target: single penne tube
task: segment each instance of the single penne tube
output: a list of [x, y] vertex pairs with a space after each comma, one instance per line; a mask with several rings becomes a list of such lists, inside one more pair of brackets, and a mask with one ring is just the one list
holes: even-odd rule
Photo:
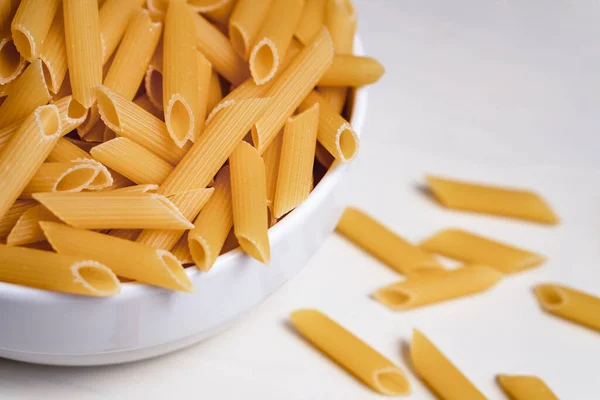
[[9, 32], [4, 32], [4, 35], [0, 30], [0, 85], [6, 85], [19, 77], [26, 65], [26, 60], [22, 58], [15, 45]]
[[537, 194], [528, 190], [511, 189], [438, 177], [426, 176], [427, 182], [431, 191], [436, 199], [443, 205], [448, 208], [516, 218], [549, 224], [559, 224], [559, 218], [545, 201]]
[[158, 185], [154, 184], [144, 184], [142, 185], [135, 185], [114, 189], [113, 192], [118, 193], [116, 192], [127, 193], [155, 193], [158, 189]]
[[[178, 193], [169, 198], [178, 208], [184, 217], [189, 221], [193, 221], [212, 195], [214, 188], [198, 189], [190, 190]], [[167, 230], [153, 229], [155, 230], [146, 229], [138, 236], [137, 241], [138, 242], [154, 248], [169, 250], [172, 249], [185, 232], [185, 230]]]
[[151, 101], [147, 93], [145, 93], [135, 98], [133, 102], [142, 108], [156, 117], [162, 120], [164, 116], [162, 109], [157, 108]]
[[209, 85], [209, 90], [208, 94], [206, 110], [207, 116], [213, 109], [223, 98], [221, 85], [220, 84], [220, 80], [218, 74], [212, 70]]
[[513, 400], [560, 400], [552, 391], [541, 379], [535, 376], [500, 375], [498, 375], [496, 380], [506, 394]]
[[[162, 30], [162, 24], [151, 20], [149, 12], [136, 4], [139, 0], [131, 1], [127, 4], [133, 4], [134, 14], [128, 20], [128, 24], [103, 83], [103, 85], [121, 95], [128, 100], [133, 100], [139, 87], [143, 80], [148, 66], [158, 44]], [[107, 2], [103, 9], [112, 3]]]
[[[199, 87], [200, 72], [199, 74], [200, 62], [195, 49], [197, 40], [195, 33], [195, 25], [193, 17], [193, 11], [187, 3], [182, 1], [174, 1], [169, 3], [165, 19], [165, 27], [163, 39], [163, 107], [167, 129], [174, 142], [181, 148], [190, 139], [194, 138], [203, 125], [198, 114], [200, 98]], [[208, 87], [204, 87], [203, 91], [206, 96]]]
[[99, 10], [100, 33], [102, 48], [102, 64], [105, 64], [113, 54], [120, 42], [126, 30], [136, 14], [141, 10], [141, 6], [144, 0], [106, 0]]
[[[325, 23], [330, 33], [336, 54], [352, 54], [354, 37], [356, 32], [357, 19], [356, 12], [351, 0], [329, 0], [326, 6], [325, 15]], [[320, 92], [325, 100], [330, 104], [335, 112], [339, 114], [342, 112], [348, 96], [348, 89], [343, 87], [320, 87]]]
[[514, 273], [538, 266], [546, 261], [546, 258], [541, 255], [506, 244], [481, 236], [458, 229], [446, 229], [436, 234], [422, 242], [419, 247], [428, 252], [435, 253], [458, 260], [469, 263], [476, 263], [490, 266], [504, 273]]
[[256, 84], [261, 85], [272, 79], [280, 66], [281, 61], [284, 58], [302, 14], [304, 4], [304, 0], [272, 0], [269, 10], [261, 27], [257, 35], [255, 43], [250, 53], [249, 64], [251, 74]]
[[22, 0], [11, 23], [11, 29], [13, 40], [17, 49], [23, 58], [30, 62], [35, 60], [38, 56], [52, 24], [56, 13], [60, 6], [61, 0], [47, 0], [43, 1], [29, 0]]
[[39, 106], [25, 119], [19, 128], [12, 136], [0, 153], [0, 182], [2, 182], [2, 189], [0, 193], [0, 219], [6, 213], [47, 157], [58, 140], [61, 128], [60, 117], [57, 107], [53, 105]]
[[88, 109], [96, 101], [96, 87], [102, 83], [102, 48], [99, 23], [99, 14], [96, 0], [63, 0], [64, 23], [69, 75], [74, 99]]
[[41, 250], [18, 247], [13, 247], [0, 244], [0, 281], [47, 290], [92, 296], [109, 296], [118, 294], [120, 290], [120, 283], [115, 274], [106, 266], [96, 261], [63, 255]]
[[94, 147], [91, 151], [91, 155], [102, 163], [126, 177], [137, 184], [161, 184], [164, 180], [173, 170], [173, 166], [140, 145], [124, 137], [119, 137], [106, 142]]
[[379, 80], [385, 71], [384, 67], [374, 58], [360, 56], [340, 54], [335, 56], [332, 64], [319, 81], [319, 85], [324, 86], [358, 87], [374, 83]]
[[181, 148], [174, 143], [169, 134], [165, 123], [131, 101], [103, 86], [99, 86], [98, 91], [98, 107], [101, 116], [106, 125], [120, 136], [126, 137], [144, 147], [171, 164], [176, 165], [184, 156], [190, 147], [188, 145]]
[[207, 116], [208, 106], [211, 88], [212, 67], [210, 63], [201, 52], [197, 51], [196, 52], [198, 68], [197, 87], [196, 89], [197, 101], [194, 112], [196, 121], [194, 136], [190, 139], [194, 142], [203, 132], [205, 127], [205, 121]]
[[227, 32], [228, 23], [233, 11], [236, 4], [236, 0], [229, 0], [223, 2], [220, 6], [215, 8], [211, 10], [202, 12], [205, 17], [215, 23], [222, 31]]
[[374, 219], [356, 208], [348, 207], [344, 212], [335, 230], [356, 244], [364, 250], [390, 267], [403, 274], [408, 275], [421, 272], [434, 272], [441, 271], [442, 267], [433, 256], [408, 242]]
[[442, 271], [432, 273], [409, 276], [405, 281], [386, 286], [376, 291], [372, 296], [377, 300], [391, 309], [397, 311], [409, 309], [470, 295], [484, 291], [492, 287], [502, 279], [503, 274], [492, 268], [481, 265], [469, 265], [454, 270]]
[[410, 384], [403, 371], [389, 360], [352, 333], [324, 314], [314, 309], [301, 309], [293, 312], [290, 317], [295, 329], [312, 345], [373, 390], [381, 394], [392, 396], [397, 395], [408, 395], [411, 391]]
[[306, 0], [302, 15], [294, 33], [294, 35], [302, 44], [306, 45], [312, 42], [323, 26], [325, 21], [325, 9], [327, 0]]
[[168, 198], [152, 193], [128, 193], [96, 192], [68, 193], [56, 192], [54, 193], [37, 193], [32, 196], [64, 222], [75, 227], [89, 229], [189, 229], [194, 227]]
[[36, 205], [23, 213], [14, 226], [7, 237], [6, 244], [10, 246], [24, 245], [26, 244], [35, 243], [46, 240], [46, 238], [39, 224], [42, 221], [51, 221], [60, 222], [60, 220], [45, 207], [41, 205]]
[[60, 254], [76, 257], [96, 260], [107, 266], [115, 273], [120, 276], [141, 282], [174, 290], [193, 292], [193, 286], [181, 264], [170, 252], [164, 250], [151, 248], [142, 244], [108, 235], [81, 229], [72, 228], [66, 225], [53, 222], [40, 222], [41, 227], [46, 237], [54, 249]]
[[214, 193], [200, 212], [194, 223], [194, 228], [189, 231], [187, 238], [187, 244], [193, 260], [197, 268], [203, 271], [209, 271], [214, 264], [222, 249], [226, 239], [233, 225], [232, 202], [231, 194], [230, 171], [229, 166], [224, 166], [215, 178]]
[[243, 141], [235, 148], [230, 157], [230, 172], [232, 199], [232, 207], [235, 235], [244, 251], [262, 263], [269, 264], [270, 260], [270, 249], [268, 233], [268, 221], [266, 195], [266, 183], [264, 162], [257, 150], [249, 144]]
[[161, 194], [169, 195], [200, 187], [206, 187], [224, 164], [242, 139], [271, 102], [269, 98], [259, 98], [240, 101], [218, 113], [207, 126], [204, 132], [163, 183], [160, 189]]
[[29, 65], [16, 81], [11, 83], [6, 99], [0, 106], [0, 128], [3, 128], [15, 122], [20, 121], [29, 115], [38, 107], [48, 103], [50, 99], [50, 94], [47, 89], [44, 77], [41, 60], [36, 60]]
[[60, 136], [63, 137], [72, 131], [84, 122], [88, 114], [88, 110], [81, 105], [81, 104], [74, 100], [72, 96], [66, 96], [55, 101], [54, 104], [58, 109], [60, 116], [61, 125]]
[[280, 132], [272, 141], [262, 155], [265, 165], [266, 183], [267, 203], [269, 214], [269, 226], [272, 226], [277, 220], [274, 208], [275, 199], [277, 184], [277, 179], [279, 172], [283, 140], [283, 132]]
[[197, 48], [209, 61], [217, 72], [231, 83], [235, 85], [241, 84], [249, 75], [248, 67], [244, 59], [239, 56], [229, 41], [229, 39], [214, 26], [198, 13], [194, 17], [197, 39]]
[[187, 231], [180, 239], [173, 248], [171, 252], [180, 262], [182, 264], [193, 264], [194, 262], [191, 255], [188, 245], [188, 236]]
[[4, 216], [0, 218], [0, 238], [4, 238], [7, 237], [19, 219], [25, 212], [31, 208], [36, 206], [38, 204], [33, 200], [24, 199], [20, 199], [15, 201], [4, 215]]
[[50, 91], [55, 94], [59, 91], [66, 77], [68, 66], [66, 48], [64, 25], [64, 20], [62, 8], [59, 8], [54, 18], [54, 20], [39, 52], [39, 57], [43, 64], [46, 74], [46, 83]]
[[319, 107], [318, 103], [301, 113], [289, 119], [285, 126], [283, 134], [283, 142], [281, 150], [281, 157], [277, 179], [276, 192], [274, 202], [274, 213], [276, 218], [280, 218], [285, 214], [297, 207], [306, 199], [312, 190], [314, 157], [317, 139], [317, 132], [319, 124]]
[[410, 353], [413, 367], [417, 375], [441, 398], [445, 400], [486, 400], [485, 396], [451, 363], [420, 331], [414, 329], [410, 349]]
[[294, 58], [289, 66], [276, 80], [265, 96], [272, 97], [272, 105], [256, 123], [252, 130], [252, 139], [255, 147], [262, 154], [271, 141], [284, 125], [287, 120], [315, 86], [323, 74], [329, 67], [333, 58], [333, 49], [330, 36], [326, 29], [322, 29], [313, 42], [302, 50], [298, 56]]
[[301, 104], [300, 109], [304, 110], [318, 103], [320, 106], [318, 136], [318, 141], [337, 159], [344, 163], [352, 161], [358, 153], [359, 145], [359, 139], [349, 123], [338, 113], [333, 108], [324, 97], [323, 97], [313, 90]]
[[229, 37], [232, 45], [236, 52], [245, 60], [249, 60], [250, 51], [254, 44], [260, 28], [267, 14], [273, 0], [238, 0], [229, 21]]
[[600, 332], [600, 298], [575, 289], [556, 284], [542, 284], [534, 287], [534, 292], [537, 299], [544, 310], [555, 315], [596, 330]]
[[38, 169], [27, 185], [21, 193], [20, 198], [30, 198], [33, 193], [50, 192], [79, 192], [87, 188], [96, 178], [99, 173], [99, 169], [97, 164], [84, 162], [44, 162]]

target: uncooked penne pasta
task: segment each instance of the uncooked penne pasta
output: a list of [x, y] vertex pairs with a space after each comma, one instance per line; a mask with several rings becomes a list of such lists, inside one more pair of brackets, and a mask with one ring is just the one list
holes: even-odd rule
[[458, 229], [448, 229], [440, 232], [422, 242], [419, 246], [426, 251], [469, 263], [476, 263], [490, 266], [495, 268], [504, 273], [514, 273], [538, 266], [546, 261], [545, 257], [537, 254]]
[[38, 107], [42, 105], [47, 104], [50, 99], [50, 94], [47, 89], [44, 77], [41, 60], [36, 60], [27, 67], [17, 80], [11, 83], [7, 97], [0, 107], [0, 128], [5, 127], [15, 122], [20, 121], [29, 115]]
[[15, 45], [9, 32], [2, 32], [0, 29], [0, 85], [5, 85], [16, 79], [22, 72], [26, 65], [24, 58], [22, 58]]
[[511, 189], [436, 177], [428, 176], [426, 178], [430, 189], [437, 200], [443, 205], [449, 208], [510, 217], [549, 224], [558, 224], [559, 219], [548, 204], [537, 194], [528, 190]]
[[149, 247], [139, 243], [95, 232], [70, 227], [66, 225], [52, 222], [42, 222], [40, 224], [45, 235], [52, 246], [58, 253], [76, 257], [94, 259], [109, 267], [113, 272], [120, 276], [141, 282], [174, 290], [193, 292], [193, 286], [181, 264], [170, 252]]
[[232, 45], [236, 52], [245, 60], [249, 60], [250, 51], [254, 44], [260, 28], [267, 14], [273, 0], [238, 0], [229, 21], [229, 37]]
[[271, 102], [268, 98], [259, 98], [240, 101], [218, 113], [207, 126], [205, 131], [195, 143], [163, 183], [160, 189], [161, 194], [170, 195], [183, 191], [201, 187], [206, 187], [232, 153], [238, 144]]
[[[204, 189], [198, 189], [190, 190], [178, 193], [169, 198], [179, 209], [185, 218], [189, 221], [193, 221], [212, 195], [214, 188], [206, 188]], [[146, 229], [137, 237], [137, 242], [142, 243], [151, 247], [155, 248], [168, 250], [172, 249], [185, 232], [184, 230], [150, 230]]]
[[327, 0], [306, 0], [301, 19], [300, 20], [294, 33], [294, 35], [302, 44], [306, 45], [312, 42], [323, 26], [325, 21], [325, 9]]
[[117, 48], [128, 26], [136, 14], [141, 10], [141, 6], [144, 0], [106, 0], [99, 11], [100, 34], [102, 46], [102, 63], [105, 64]]
[[340, 54], [335, 56], [332, 64], [319, 81], [319, 85], [324, 86], [358, 87], [374, 83], [381, 78], [385, 71], [384, 67], [374, 58], [369, 57], [350, 55], [352, 54], [344, 55]]
[[358, 153], [359, 143], [358, 138], [351, 126], [342, 116], [337, 113], [324, 97], [323, 97], [313, 90], [301, 104], [300, 109], [304, 110], [318, 103], [320, 106], [320, 113], [318, 133], [318, 141], [337, 159], [344, 163], [352, 161]]
[[23, 190], [20, 195], [21, 198], [27, 198], [31, 197], [33, 193], [50, 192], [79, 192], [87, 188], [96, 178], [99, 172], [98, 164], [82, 162], [74, 162], [46, 162], [41, 165]]
[[59, 138], [60, 130], [60, 117], [57, 107], [53, 105], [39, 106], [25, 119], [19, 128], [12, 136], [0, 153], [0, 182], [2, 182], [2, 189], [0, 193], [0, 219], [6, 213], [34, 175], [36, 171], [46, 158]]
[[535, 376], [498, 375], [497, 380], [504, 392], [513, 400], [559, 400], [558, 398], [544, 382], [539, 378]]
[[544, 310], [555, 315], [596, 330], [600, 332], [600, 298], [575, 289], [556, 284], [542, 284], [534, 287], [534, 292], [537, 299]]
[[119, 193], [107, 192], [67, 193], [58, 192], [54, 193], [35, 193], [33, 197], [66, 223], [75, 227], [89, 229], [189, 229], [193, 226], [169, 199], [161, 195], [150, 193]]
[[233, 217], [235, 235], [244, 251], [259, 261], [266, 264], [270, 263], [270, 249], [268, 233], [268, 217], [267, 212], [265, 170], [264, 162], [255, 148], [243, 141], [235, 149], [230, 157], [230, 167]]
[[322, 29], [313, 43], [305, 47], [284, 72], [279, 76], [266, 94], [267, 97], [272, 97], [272, 105], [256, 123], [252, 131], [252, 137], [254, 145], [262, 155], [271, 141], [284, 125], [287, 120], [319, 81], [322, 75], [330, 65], [333, 58], [333, 49], [330, 36], [326, 29]]
[[389, 360], [356, 336], [321, 312], [311, 309], [304, 309], [293, 312], [290, 316], [293, 325], [306, 340], [331, 359], [376, 392], [386, 395], [407, 395], [411, 393], [410, 383], [403, 372]]
[[113, 192], [118, 193], [118, 192], [125, 193], [155, 193], [158, 189], [158, 185], [154, 184], [145, 184], [143, 185], [135, 185], [114, 189]]
[[487, 400], [483, 395], [428, 339], [419, 331], [414, 328], [410, 350], [411, 358], [416, 373], [439, 397], [445, 400]]
[[11, 25], [11, 29], [13, 40], [17, 49], [23, 58], [30, 62], [35, 60], [38, 56], [54, 19], [56, 13], [61, 3], [60, 0], [47, 0], [43, 1], [31, 0], [22, 0], [12, 21]]
[[60, 135], [61, 137], [65, 136], [84, 122], [88, 114], [88, 110], [70, 96], [66, 96], [53, 103], [58, 109], [60, 116], [61, 126]]
[[39, 56], [45, 69], [46, 77], [46, 83], [50, 91], [56, 94], [60, 89], [66, 76], [68, 67], [66, 50], [64, 24], [64, 20], [62, 8], [59, 8], [54, 18], [54, 20], [39, 52]]
[[6, 244], [12, 246], [22, 245], [44, 241], [46, 238], [39, 224], [42, 221], [51, 221], [60, 222], [60, 220], [46, 208], [41, 205], [36, 205], [23, 213], [18, 220], [7, 237]]
[[356, 244], [373, 256], [399, 272], [406, 275], [421, 272], [436, 272], [442, 270], [441, 266], [434, 257], [408, 242], [374, 219], [356, 208], [348, 207], [344, 212], [335, 230]]
[[277, 220], [274, 209], [274, 202], [276, 193], [277, 179], [279, 172], [282, 148], [283, 140], [283, 132], [280, 132], [272, 141], [262, 156], [265, 164], [266, 182], [267, 204], [270, 215], [269, 218], [269, 227], [275, 224]]
[[[352, 54], [353, 50], [353, 43], [356, 30], [357, 19], [355, 10], [351, 0], [329, 0], [326, 6], [325, 19], [325, 23], [331, 35], [336, 54]], [[341, 87], [321, 87], [320, 92], [323, 97], [332, 107], [335, 112], [341, 113], [344, 107], [348, 93], [348, 89]]]
[[314, 157], [317, 139], [317, 131], [319, 123], [319, 107], [318, 103], [296, 116], [290, 118], [285, 126], [283, 134], [283, 142], [279, 167], [274, 204], [275, 217], [280, 218], [303, 202], [308, 196], [312, 190]]
[[167, 130], [165, 123], [131, 101], [103, 86], [99, 86], [98, 91], [98, 108], [102, 118], [106, 125], [120, 136], [126, 137], [144, 147], [171, 164], [175, 165], [184, 157], [190, 146], [185, 146], [181, 149], [173, 142]]
[[261, 85], [267, 82], [274, 77], [281, 63], [289, 46], [299, 21], [302, 16], [302, 12], [304, 5], [304, 0], [272, 0], [269, 10], [256, 38], [256, 42], [251, 51], [249, 60], [250, 72], [256, 84]]
[[212, 70], [209, 85], [209, 90], [208, 94], [206, 110], [207, 116], [213, 109], [223, 98], [222, 91], [218, 74]]
[[102, 49], [99, 22], [99, 14], [96, 0], [63, 0], [64, 24], [69, 74], [74, 99], [88, 109], [96, 101], [96, 86], [102, 84]]
[[236, 0], [230, 0], [224, 1], [221, 5], [211, 10], [202, 12], [204, 16], [208, 19], [212, 21], [220, 28], [225, 32], [227, 31], [228, 22], [236, 4]]
[[52, 252], [20, 247], [11, 247], [0, 244], [0, 281], [48, 290], [92, 296], [110, 296], [120, 293], [120, 284], [118, 279], [111, 270], [99, 262], [90, 260], [57, 254]]
[[20, 199], [15, 201], [4, 215], [4, 216], [0, 218], [0, 238], [4, 238], [9, 235], [10, 231], [12, 230], [19, 219], [25, 212], [31, 208], [36, 206], [38, 204], [34, 200]]
[[136, 98], [133, 102], [142, 108], [156, 117], [162, 120], [164, 116], [162, 109], [157, 108], [151, 101], [148, 96], [148, 94], [143, 94]]
[[229, 166], [225, 166], [217, 175], [215, 179], [214, 190], [213, 194], [194, 222], [194, 228], [188, 232], [187, 242], [193, 261], [198, 269], [205, 271], [209, 271], [214, 264], [222, 249], [226, 239], [233, 225], [232, 202], [231, 194], [230, 171]]
[[[121, 95], [128, 100], [132, 101], [143, 79], [151, 59], [158, 44], [162, 30], [162, 24], [152, 21], [147, 10], [141, 9], [136, 4], [140, 0], [129, 0], [128, 4], [134, 4], [134, 14], [128, 21], [128, 25], [104, 81], [103, 85]], [[112, 2], [107, 2], [103, 8], [107, 7]]]
[[[163, 39], [163, 107], [167, 129], [174, 142], [180, 147], [200, 133], [203, 126], [204, 115], [199, 116], [200, 100], [201, 93], [199, 89], [200, 69], [200, 62], [195, 49], [197, 40], [195, 32], [194, 14], [192, 9], [184, 1], [174, 1], [169, 3], [165, 19], [165, 27]], [[203, 87], [202, 93], [206, 98], [208, 91], [208, 87]], [[204, 113], [206, 106], [204, 102]]]
[[391, 309], [396, 311], [409, 309], [470, 295], [487, 290], [502, 279], [503, 274], [492, 268], [481, 265], [468, 265], [454, 270], [442, 271], [426, 274], [419, 274], [410, 276], [404, 281], [389, 285], [377, 290], [373, 295], [374, 298]]
[[91, 158], [90, 154], [83, 150], [73, 143], [66, 138], [60, 138], [46, 160], [46, 162], [60, 162], [73, 161], [79, 159]]
[[116, 138], [94, 147], [90, 152], [93, 157], [137, 184], [161, 184], [168, 175], [172, 172], [173, 168], [171, 165], [143, 147], [124, 137]]
[[207, 58], [217, 72], [231, 83], [235, 85], [241, 84], [249, 75], [248, 67], [243, 58], [241, 58], [233, 48], [227, 37], [201, 15], [194, 15], [197, 39], [196, 43], [199, 51]]
[[21, 121], [17, 121], [1, 129], [0, 130], [0, 152], [13, 135], [19, 128], [21, 124]]

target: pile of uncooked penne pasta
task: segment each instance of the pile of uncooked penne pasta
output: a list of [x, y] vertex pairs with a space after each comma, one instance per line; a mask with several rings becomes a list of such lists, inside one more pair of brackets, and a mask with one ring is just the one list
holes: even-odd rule
[[[546, 258], [532, 252], [458, 229], [448, 229], [436, 234], [417, 245], [411, 244], [380, 223], [358, 209], [347, 208], [337, 227], [337, 231], [367, 252], [399, 273], [405, 275], [406, 279], [379, 289], [371, 297], [394, 311], [407, 310], [474, 294], [489, 289], [505, 277], [542, 264]], [[297, 330], [312, 344], [377, 392], [388, 395], [406, 395], [410, 393], [410, 383], [401, 369], [344, 328], [317, 310], [307, 309], [292, 312], [291, 319]], [[511, 189], [428, 176], [427, 180], [430, 193], [443, 205], [449, 208], [515, 218], [546, 224], [558, 224], [558, 217], [541, 197], [531, 191]], [[485, 396], [418, 330], [414, 330], [410, 350], [411, 366], [414, 372], [441, 400], [484, 400]], [[535, 296], [545, 311], [600, 332], [600, 298], [557, 284], [541, 284], [534, 288]], [[558, 400], [556, 396], [540, 378], [533, 376], [501, 375], [496, 376], [498, 383], [510, 398], [517, 400]], [[436, 258], [436, 254], [462, 262], [458, 268], [446, 270]]]
[[323, 172], [334, 164], [351, 162], [358, 152], [358, 138], [348, 122], [350, 89], [378, 81], [384, 68], [373, 58], [352, 55], [357, 16], [348, 0], [0, 0], [0, 242], [0, 281], [77, 294], [103, 296], [119, 293], [121, 281], [130, 280], [186, 292], [193, 289], [182, 264], [193, 264], [207, 272], [220, 254], [238, 246], [264, 264], [271, 258], [267, 229], [304, 201]]

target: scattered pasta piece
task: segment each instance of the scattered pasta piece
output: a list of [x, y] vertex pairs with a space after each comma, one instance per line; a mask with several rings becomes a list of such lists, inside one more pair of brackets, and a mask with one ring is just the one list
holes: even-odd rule
[[249, 60], [250, 51], [254, 44], [260, 28], [273, 0], [238, 0], [229, 21], [229, 35], [232, 46], [239, 55], [245, 60]]
[[92, 296], [109, 296], [118, 294], [120, 290], [119, 280], [111, 270], [102, 264], [96, 261], [56, 254], [52, 252], [20, 247], [12, 247], [0, 244], [0, 281], [49, 290]]
[[542, 284], [534, 287], [534, 292], [537, 299], [544, 310], [555, 315], [596, 330], [600, 332], [600, 298], [591, 295], [578, 290], [555, 284]]
[[369, 387], [379, 393], [386, 395], [408, 395], [411, 391], [410, 384], [404, 373], [393, 363], [343, 327], [319, 311], [311, 309], [304, 309], [293, 312], [290, 316], [292, 323], [301, 335], [314, 346]]
[[435, 393], [440, 399], [447, 400], [487, 400], [479, 391], [428, 339], [419, 331], [414, 329], [410, 350], [412, 362], [416, 373]]
[[80, 192], [89, 187], [99, 174], [100, 169], [97, 163], [83, 161], [55, 162], [46, 162], [41, 165], [27, 185], [21, 193], [20, 198], [30, 198], [33, 193], [52, 192]]
[[58, 253], [81, 258], [96, 260], [107, 266], [118, 275], [141, 282], [176, 290], [189, 292], [193, 292], [193, 286], [181, 264], [172, 254], [166, 251], [149, 247], [139, 243], [91, 231], [73, 228], [66, 225], [53, 222], [40, 222], [41, 227], [48, 241]]
[[492, 268], [480, 265], [469, 265], [454, 270], [409, 276], [405, 281], [386, 286], [376, 291], [372, 296], [377, 300], [391, 309], [396, 311], [410, 309], [430, 304], [470, 295], [489, 289], [502, 279], [503, 274]]
[[327, 0], [306, 0], [301, 18], [295, 30], [294, 35], [302, 44], [306, 45], [312, 42], [323, 26], [325, 21], [325, 9]]
[[357, 87], [371, 84], [377, 81], [381, 78], [385, 71], [384, 67], [375, 59], [370, 57], [357, 56], [349, 54], [337, 54], [334, 58], [332, 64], [319, 81], [319, 85], [324, 86]]
[[100, 33], [102, 48], [102, 63], [106, 64], [117, 48], [128, 26], [136, 14], [141, 10], [141, 6], [144, 0], [129, 0], [125, 1], [119, 0], [106, 0], [99, 10], [99, 19]]
[[447, 257], [469, 263], [474, 263], [486, 265], [493, 267], [504, 273], [514, 273], [538, 266], [545, 262], [547, 258], [537, 254], [458, 229], [448, 229], [440, 232], [427, 239], [419, 245], [421, 248], [428, 252], [440, 254]]
[[513, 400], [559, 400], [558, 398], [544, 382], [539, 378], [535, 376], [497, 375], [497, 381], [507, 395]]
[[29, 0], [22, 0], [11, 23], [12, 36], [16, 47], [22, 57], [31, 62], [38, 58], [41, 48], [53, 22], [56, 13], [61, 3], [61, 0], [47, 0], [43, 1]]
[[438, 271], [442, 269], [441, 265], [436, 261], [434, 257], [406, 241], [386, 227], [356, 208], [348, 207], [344, 212], [335, 230], [344, 236], [373, 256], [402, 274], [408, 275], [412, 273]]
[[22, 245], [40, 242], [45, 240], [46, 238], [39, 224], [42, 221], [48, 221], [61, 222], [55, 215], [42, 205], [36, 205], [23, 213], [14, 226], [7, 237], [6, 244], [10, 246]]
[[549, 224], [559, 224], [559, 218], [540, 196], [533, 192], [525, 190], [510, 189], [429, 176], [426, 177], [430, 189], [441, 204], [449, 208], [503, 216], [539, 222]]

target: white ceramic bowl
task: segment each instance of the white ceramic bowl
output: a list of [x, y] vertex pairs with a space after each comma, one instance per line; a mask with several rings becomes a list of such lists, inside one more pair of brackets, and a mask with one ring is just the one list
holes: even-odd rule
[[[92, 298], [49, 292], [0, 282], [0, 357], [35, 363], [59, 365], [98, 365], [128, 362], [160, 355], [177, 350], [212, 336], [228, 327], [240, 316], [260, 303], [300, 271], [333, 230], [347, 203], [346, 189], [341, 183], [347, 172], [349, 165], [340, 165], [327, 173], [304, 203], [269, 230], [271, 249], [271, 264], [266, 266], [249, 257], [238, 249], [222, 255], [208, 274], [191, 267], [186, 270], [195, 288], [195, 294], [181, 293], [139, 284], [124, 284], [121, 294], [110, 298]], [[356, 91], [351, 122], [359, 136], [365, 118], [367, 103], [367, 92], [363, 89]], [[363, 54], [358, 38], [356, 42], [357, 53]]]

